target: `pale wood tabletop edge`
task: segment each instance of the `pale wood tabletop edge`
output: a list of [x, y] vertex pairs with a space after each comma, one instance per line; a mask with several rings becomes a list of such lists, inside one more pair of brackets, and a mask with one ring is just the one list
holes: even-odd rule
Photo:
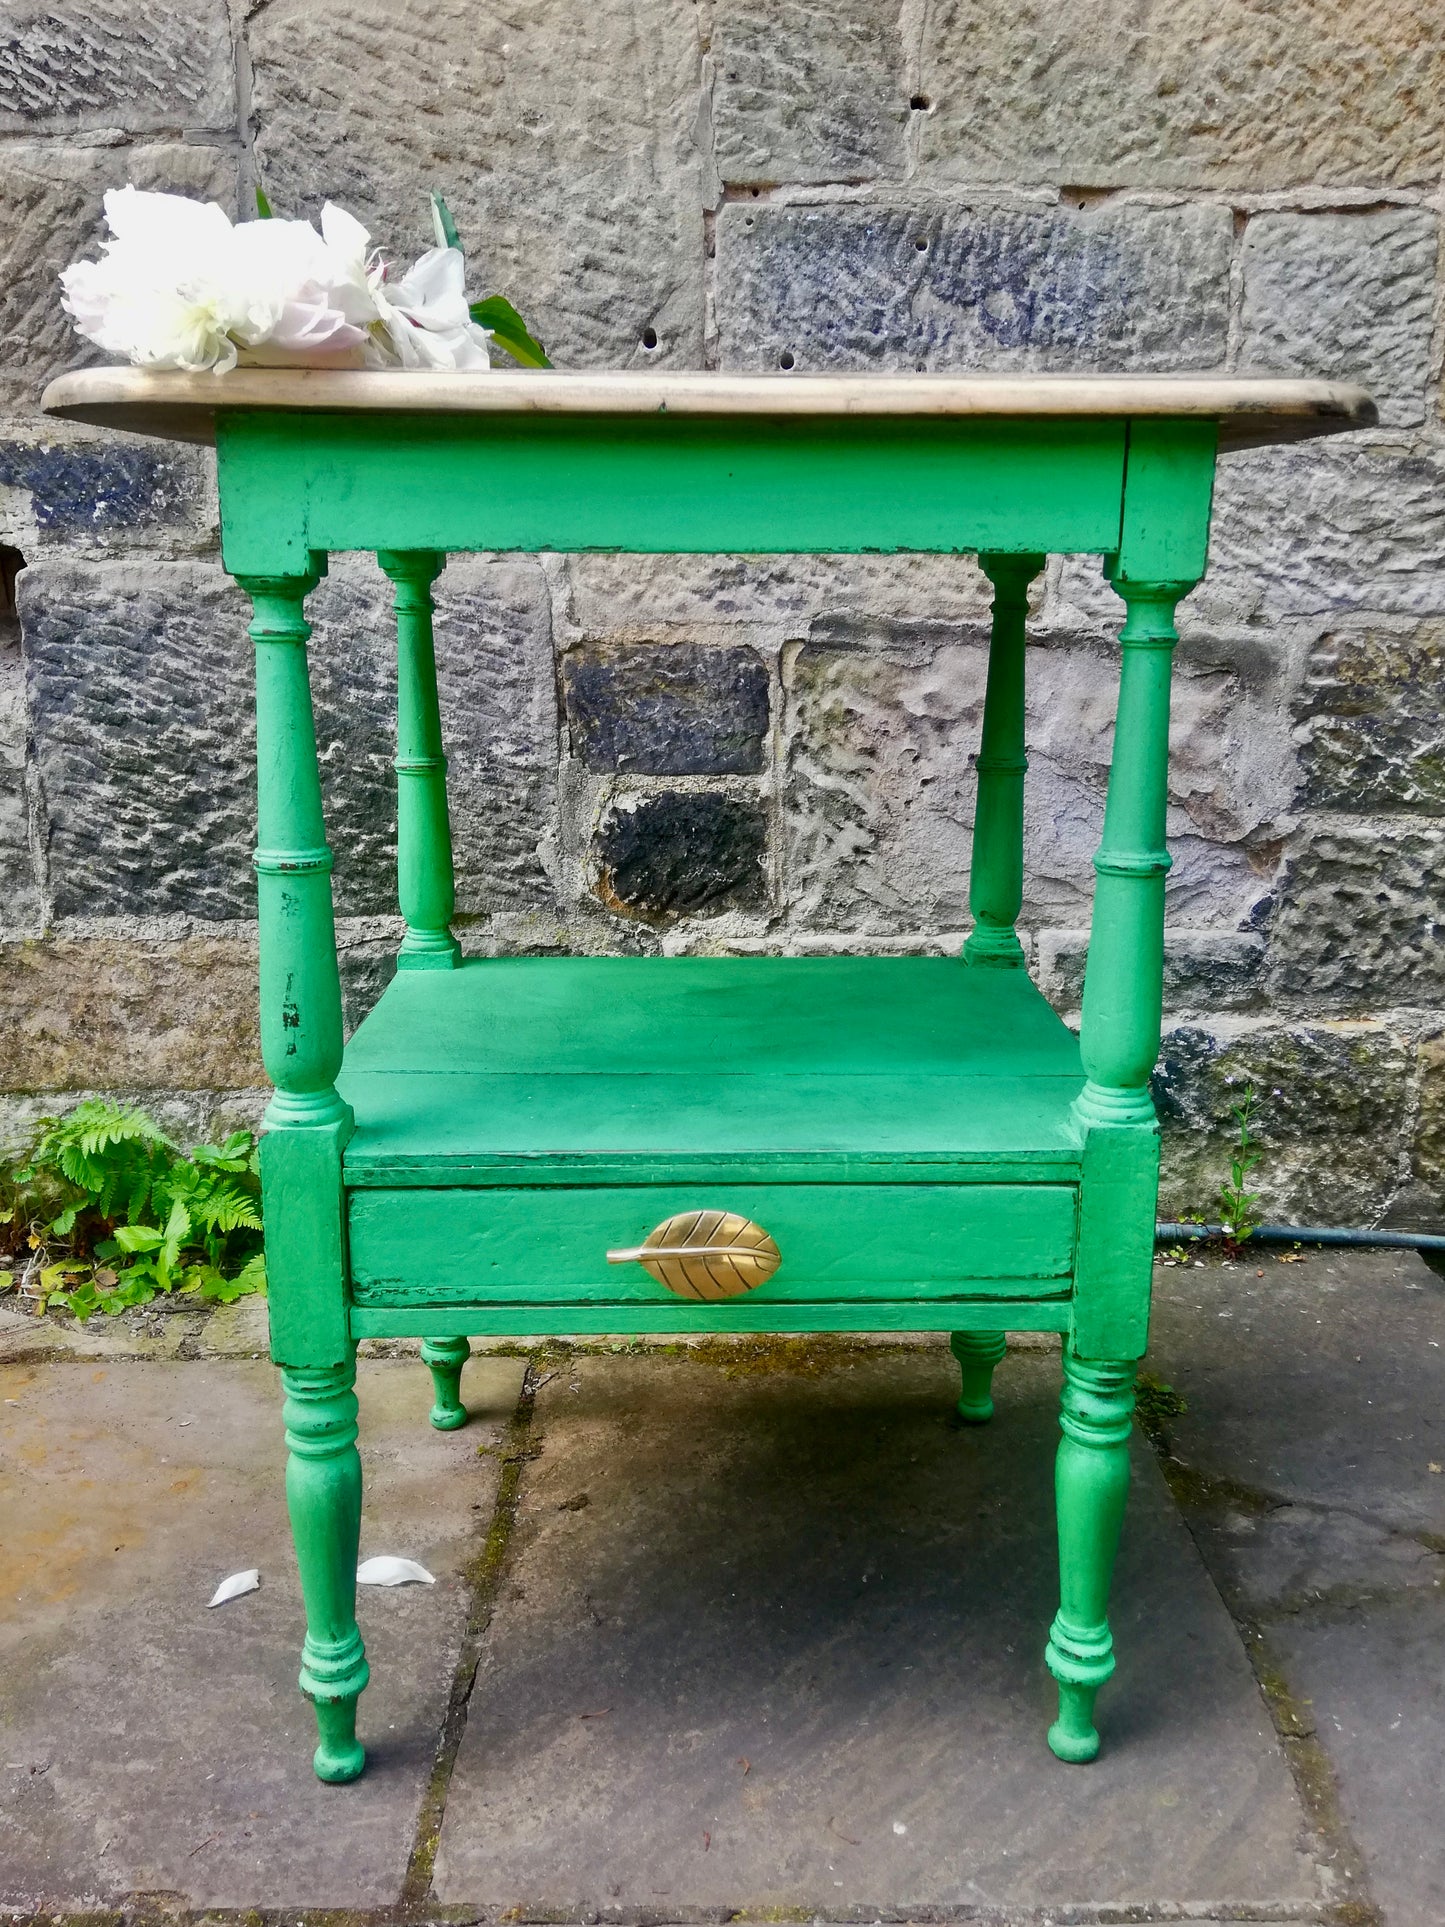
[[78, 370], [55, 378], [44, 391], [41, 407], [56, 418], [203, 444], [214, 441], [217, 408], [358, 413], [730, 416], [772, 418], [1061, 418], [1166, 416], [1216, 419], [1224, 449], [1301, 439], [1375, 425], [1378, 413], [1366, 389], [1350, 383], [1255, 376], [635, 373], [495, 370], [479, 373], [241, 368], [223, 375], [157, 372], [128, 366]]

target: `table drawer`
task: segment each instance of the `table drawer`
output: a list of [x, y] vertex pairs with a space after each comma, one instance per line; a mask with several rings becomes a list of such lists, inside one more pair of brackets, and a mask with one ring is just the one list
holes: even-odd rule
[[407, 1190], [359, 1190], [349, 1197], [350, 1261], [355, 1302], [376, 1305], [683, 1302], [636, 1263], [609, 1264], [608, 1250], [638, 1246], [666, 1218], [697, 1209], [733, 1212], [765, 1230], [779, 1248], [781, 1264], [749, 1297], [777, 1301], [1057, 1296], [1068, 1287], [1075, 1241], [1076, 1189], [1061, 1185], [741, 1185], [737, 1186]]

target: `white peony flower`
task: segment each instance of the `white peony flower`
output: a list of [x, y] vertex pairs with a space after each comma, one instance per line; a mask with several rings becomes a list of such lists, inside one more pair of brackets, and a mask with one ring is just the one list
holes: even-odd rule
[[105, 195], [105, 213], [111, 235], [98, 262], [77, 262], [61, 274], [64, 304], [82, 335], [107, 351], [148, 367], [224, 371], [235, 365], [240, 350], [253, 351], [256, 359], [305, 363], [357, 355], [379, 315], [375, 305], [353, 285], [344, 266], [308, 222], [267, 219], [234, 225], [219, 206], [176, 195], [140, 192], [130, 186]]
[[372, 293], [390, 342], [402, 366], [451, 369], [489, 368], [488, 332], [472, 322], [464, 290], [465, 260], [457, 248], [442, 247], [430, 249], [394, 287], [386, 284], [384, 274], [372, 280]]
[[488, 332], [472, 322], [464, 290], [465, 262], [458, 247], [434, 247], [394, 285], [364, 226], [345, 211], [327, 202], [317, 231], [309, 222], [267, 218], [233, 225], [219, 205], [128, 187], [105, 195], [105, 213], [110, 232], [99, 261], [75, 263], [61, 274], [64, 304], [82, 336], [142, 367], [226, 371], [245, 359], [275, 365], [335, 365], [337, 361], [409, 368], [481, 369], [489, 366]]

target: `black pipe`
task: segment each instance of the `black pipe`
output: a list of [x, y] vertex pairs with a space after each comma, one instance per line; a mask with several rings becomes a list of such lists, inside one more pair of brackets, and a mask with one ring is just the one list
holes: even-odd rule
[[[1237, 1243], [1282, 1244], [1306, 1244], [1354, 1248], [1403, 1249], [1445, 1253], [1445, 1235], [1348, 1228], [1294, 1227], [1276, 1224], [1260, 1224]], [[1161, 1243], [1225, 1239], [1230, 1235], [1221, 1224], [1158, 1222], [1156, 1226], [1156, 1240]]]

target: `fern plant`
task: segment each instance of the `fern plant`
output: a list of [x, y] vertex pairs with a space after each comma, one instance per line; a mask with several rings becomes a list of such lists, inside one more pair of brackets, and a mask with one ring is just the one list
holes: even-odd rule
[[234, 1132], [222, 1146], [201, 1145], [184, 1154], [142, 1109], [104, 1099], [85, 1100], [65, 1117], [43, 1119], [29, 1153], [0, 1179], [0, 1218], [28, 1258], [25, 1274], [42, 1308], [53, 1304], [83, 1319], [98, 1310], [114, 1314], [162, 1294], [193, 1293], [207, 1301], [226, 1302], [265, 1288], [265, 1276], [256, 1139], [247, 1131]]

